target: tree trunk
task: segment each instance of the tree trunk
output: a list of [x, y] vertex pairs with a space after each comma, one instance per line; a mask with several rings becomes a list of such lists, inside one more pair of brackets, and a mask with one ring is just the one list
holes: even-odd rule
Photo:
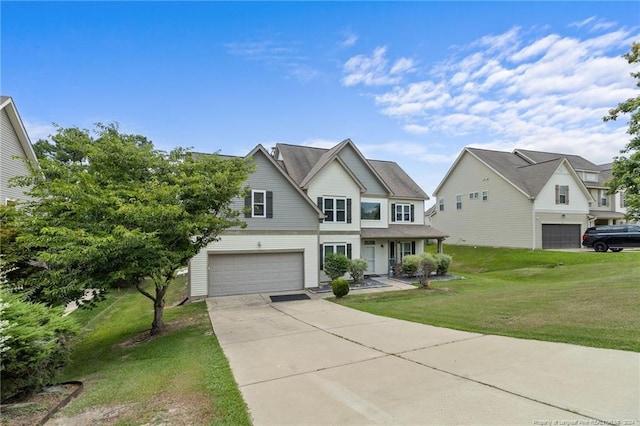
[[153, 336], [161, 333], [164, 329], [163, 315], [164, 307], [164, 296], [166, 292], [167, 288], [166, 286], [162, 287], [156, 286], [156, 296], [154, 302], [154, 318], [151, 329], [150, 334]]

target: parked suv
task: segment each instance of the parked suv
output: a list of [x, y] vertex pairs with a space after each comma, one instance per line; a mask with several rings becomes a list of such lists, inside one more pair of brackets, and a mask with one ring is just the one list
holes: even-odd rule
[[596, 252], [605, 252], [609, 249], [614, 252], [618, 252], [623, 250], [623, 248], [636, 247], [640, 247], [640, 225], [630, 225], [616, 225], [593, 227], [587, 229], [582, 238], [582, 245], [586, 247], [593, 247]]

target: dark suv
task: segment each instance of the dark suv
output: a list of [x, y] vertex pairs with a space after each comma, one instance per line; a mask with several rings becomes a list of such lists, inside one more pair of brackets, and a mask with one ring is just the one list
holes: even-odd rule
[[640, 247], [640, 225], [616, 225], [593, 227], [587, 229], [582, 238], [582, 245], [586, 247], [593, 247], [596, 252], [605, 252], [609, 249], [614, 252], [618, 252], [623, 250], [623, 248], [636, 247]]

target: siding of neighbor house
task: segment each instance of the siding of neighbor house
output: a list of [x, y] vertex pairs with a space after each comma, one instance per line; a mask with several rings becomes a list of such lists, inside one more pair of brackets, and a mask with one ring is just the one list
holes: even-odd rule
[[[525, 195], [466, 151], [456, 166], [456, 170], [450, 174], [447, 180], [436, 195], [436, 213], [432, 219], [433, 227], [446, 231], [450, 235], [446, 242], [453, 244], [530, 248], [532, 243], [533, 202]], [[462, 195], [462, 210], [456, 210], [456, 195]], [[439, 211], [439, 198], [445, 199], [445, 212]], [[478, 199], [469, 199], [469, 193], [479, 192]], [[488, 201], [482, 201], [482, 193], [488, 190]], [[509, 235], [509, 239], [505, 240], [504, 235]]]
[[[0, 160], [0, 203], [4, 204], [7, 199], [12, 200], [24, 200], [28, 198], [23, 193], [23, 188], [17, 187], [9, 187], [9, 179], [16, 176], [28, 175], [29, 171], [24, 163], [23, 159], [28, 157], [21, 145], [15, 130], [8, 116], [7, 112], [3, 109], [0, 113], [0, 137], [2, 142]], [[17, 156], [21, 158], [13, 158]]]

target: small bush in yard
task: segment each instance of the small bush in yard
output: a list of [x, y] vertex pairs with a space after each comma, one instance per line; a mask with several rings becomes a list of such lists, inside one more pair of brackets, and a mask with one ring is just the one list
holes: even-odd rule
[[425, 252], [418, 256], [419, 258], [419, 263], [418, 272], [420, 284], [424, 287], [430, 287], [429, 278], [432, 272], [436, 271], [438, 265], [438, 261], [434, 255]]
[[364, 259], [353, 259], [350, 263], [348, 270], [351, 276], [351, 277], [354, 282], [361, 282], [364, 277], [364, 273], [368, 267], [368, 262]]
[[5, 290], [0, 290], [0, 302], [2, 306], [2, 329], [3, 336], [0, 367], [1, 381], [1, 397], [3, 401], [14, 396], [28, 395], [36, 392], [51, 382], [62, 367], [68, 362], [70, 353], [69, 340], [79, 330], [77, 325], [70, 317], [62, 317], [63, 308], [51, 308], [39, 303], [31, 303], [23, 301], [20, 296], [10, 293]]
[[334, 295], [338, 298], [340, 298], [347, 295], [348, 294], [350, 289], [348, 281], [345, 279], [337, 278], [339, 279], [334, 279], [332, 282], [332, 290]]
[[452, 261], [452, 257], [449, 255], [444, 254], [440, 253], [436, 253], [435, 257], [438, 263], [437, 262], [437, 267], [436, 269], [437, 275], [445, 275], [448, 271], [449, 268]]
[[402, 273], [409, 276], [415, 276], [418, 271], [420, 262], [420, 257], [417, 255], [406, 255], [402, 258], [401, 271]]
[[330, 253], [325, 256], [324, 261], [324, 265], [323, 269], [332, 281], [343, 276], [349, 269], [350, 261], [344, 254], [336, 253]]

